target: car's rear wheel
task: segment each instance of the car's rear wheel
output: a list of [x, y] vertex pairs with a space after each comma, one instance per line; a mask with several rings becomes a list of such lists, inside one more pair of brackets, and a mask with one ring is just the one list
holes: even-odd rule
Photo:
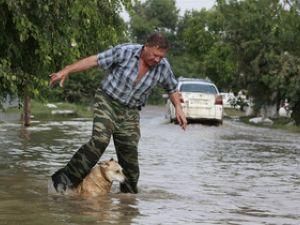
[[170, 117], [170, 123], [176, 123], [177, 120]]
[[223, 125], [223, 120], [220, 120], [216, 121], [215, 125], [218, 126]]

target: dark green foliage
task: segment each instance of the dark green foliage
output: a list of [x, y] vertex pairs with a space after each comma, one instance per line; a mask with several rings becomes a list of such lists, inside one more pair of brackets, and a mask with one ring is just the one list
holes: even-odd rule
[[131, 31], [131, 35], [134, 41], [140, 43], [144, 43], [145, 40], [149, 33], [156, 31], [154, 30], [166, 31], [166, 33], [173, 34], [177, 26], [178, 16], [179, 11], [176, 7], [175, 0], [149, 0], [143, 3], [138, 2], [134, 5], [133, 9], [130, 14], [131, 19], [130, 23]]
[[[31, 96], [38, 97], [49, 97], [53, 98], [53, 92], [47, 91], [48, 85], [49, 74], [57, 71], [67, 65], [81, 58], [98, 52], [109, 46], [120, 42], [126, 40], [126, 25], [120, 17], [118, 13], [121, 9], [121, 3], [127, 7], [131, 6], [131, 0], [125, 0], [79, 1], [75, 0], [65, 1], [51, 0], [53, 1], [43, 0], [33, 1], [17, 0], [13, 1], [7, 0], [0, 0], [0, 61], [1, 97], [9, 93], [13, 93], [21, 97], [26, 93]], [[87, 83], [92, 80], [87, 73], [83, 78], [76, 77], [73, 81], [75, 85]], [[63, 98], [69, 99], [70, 90], [67, 89], [58, 91]], [[88, 92], [91, 90], [78, 87], [78, 91]], [[39, 95], [42, 91], [43, 95]]]

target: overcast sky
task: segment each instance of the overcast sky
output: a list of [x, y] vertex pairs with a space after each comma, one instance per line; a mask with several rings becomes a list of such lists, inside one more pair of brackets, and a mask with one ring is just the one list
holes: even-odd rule
[[183, 15], [186, 10], [193, 10], [191, 9], [199, 10], [203, 8], [209, 9], [215, 4], [215, 0], [176, 0], [176, 4], [178, 9], [180, 9], [180, 15]]
[[[203, 8], [209, 9], [215, 4], [215, 0], [176, 0], [176, 5], [177, 7], [180, 11], [180, 15], [184, 15], [184, 12], [187, 10], [193, 10], [191, 9], [199, 10]], [[127, 21], [129, 20], [129, 17], [127, 13], [126, 12], [122, 12], [124, 13], [121, 13], [122, 17]]]

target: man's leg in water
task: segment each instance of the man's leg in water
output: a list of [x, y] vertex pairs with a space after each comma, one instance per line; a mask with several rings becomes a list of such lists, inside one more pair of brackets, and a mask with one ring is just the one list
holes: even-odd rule
[[122, 166], [124, 174], [127, 178], [126, 182], [120, 184], [120, 188], [121, 192], [126, 193], [138, 193], [137, 185], [140, 173], [139, 169], [138, 156], [138, 144], [140, 137], [139, 115], [139, 111], [136, 109], [129, 109], [127, 108], [122, 114], [117, 116], [116, 128], [113, 135], [114, 143], [116, 150], [119, 164]]
[[114, 122], [113, 123], [114, 117], [113, 108], [111, 104], [110, 99], [102, 93], [97, 93], [95, 97], [96, 102], [94, 106], [94, 116], [92, 136], [88, 143], [84, 144], [80, 148], [73, 156], [67, 165], [53, 174], [52, 177], [53, 184], [57, 192], [64, 192], [68, 188], [72, 188], [77, 186], [90, 171], [92, 167], [96, 164], [108, 145], [113, 132]]

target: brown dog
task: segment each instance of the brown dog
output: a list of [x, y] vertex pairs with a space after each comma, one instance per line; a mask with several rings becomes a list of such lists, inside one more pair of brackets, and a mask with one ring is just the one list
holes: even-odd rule
[[103, 195], [109, 193], [111, 189], [113, 181], [124, 182], [126, 178], [124, 174], [123, 175], [123, 170], [121, 166], [119, 165], [117, 161], [116, 161], [112, 159], [110, 160], [101, 162], [94, 166], [90, 172], [84, 179], [76, 188], [67, 191], [71, 194], [79, 195], [85, 197], [90, 197], [94, 196]]

